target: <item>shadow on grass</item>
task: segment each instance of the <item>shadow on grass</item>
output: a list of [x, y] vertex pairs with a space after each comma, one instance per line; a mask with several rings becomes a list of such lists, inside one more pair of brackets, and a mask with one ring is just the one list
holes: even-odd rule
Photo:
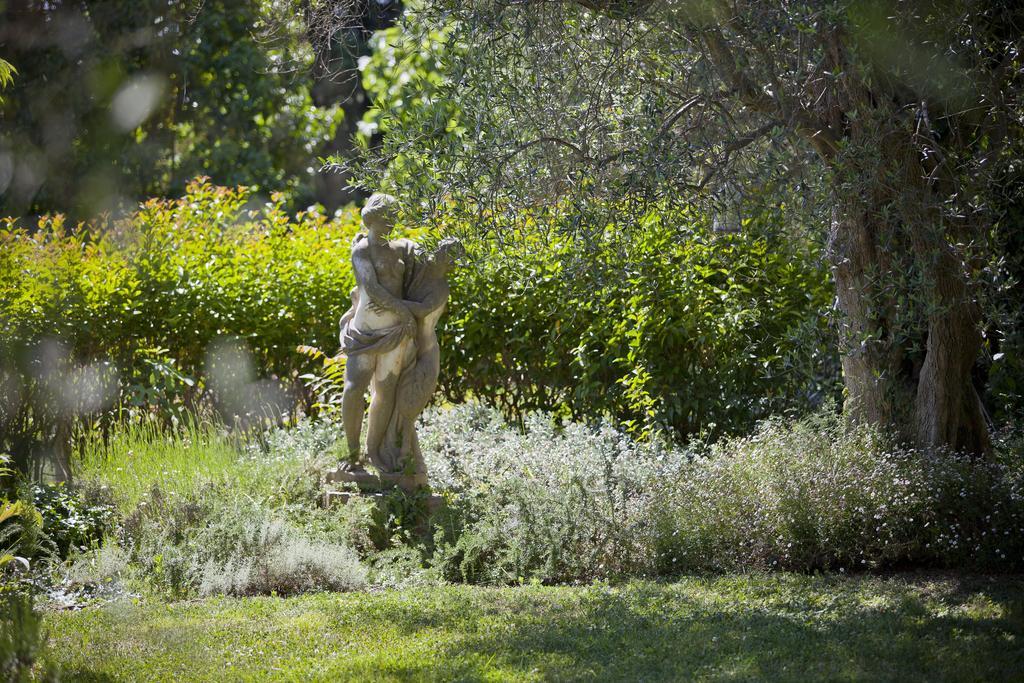
[[99, 673], [87, 670], [78, 669], [76, 670], [66, 670], [61, 672], [61, 680], [68, 681], [74, 681], [78, 683], [114, 683], [117, 679], [105, 673]]
[[[389, 668], [388, 675], [412, 681], [432, 678], [475, 680], [499, 670], [514, 678], [532, 676], [547, 680], [839, 680], [1011, 680], [1024, 675], [1024, 597], [1020, 587], [1007, 591], [1006, 586], [946, 578], [931, 593], [901, 589], [898, 581], [878, 594], [862, 594], [849, 579], [812, 579], [813, 587], [785, 600], [762, 593], [754, 586], [732, 599], [664, 586], [642, 585], [623, 590], [591, 589], [580, 600], [570, 597], [563, 603], [527, 596], [509, 601], [501, 597], [481, 609], [480, 627], [448, 646], [434, 661]], [[403, 624], [413, 631], [429, 627], [435, 619], [419, 617]], [[509, 621], [489, 620], [487, 615], [503, 613], [518, 609], [518, 616]]]
[[[214, 599], [189, 604], [140, 606], [72, 616], [64, 647], [94, 647], [90, 664], [79, 660], [66, 670], [64, 680], [113, 681], [88, 669], [112, 671], [119, 680], [133, 680], [140, 669], [169, 681], [184, 675], [195, 680], [671, 680], [897, 680], [901, 681], [1020, 680], [1024, 666], [1024, 583], [1019, 577], [965, 578], [950, 575], [878, 577], [768, 575], [685, 578], [670, 584], [642, 582], [621, 586], [490, 588], [461, 586], [388, 591], [374, 594], [320, 594], [294, 598]], [[226, 661], [237, 667], [228, 674]]]

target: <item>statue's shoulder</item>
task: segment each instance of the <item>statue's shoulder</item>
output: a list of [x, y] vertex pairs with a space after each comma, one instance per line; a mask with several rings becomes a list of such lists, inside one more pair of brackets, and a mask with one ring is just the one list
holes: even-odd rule
[[360, 252], [366, 250], [369, 244], [367, 233], [360, 232], [355, 235], [352, 241], [352, 246], [351, 248], [353, 253]]

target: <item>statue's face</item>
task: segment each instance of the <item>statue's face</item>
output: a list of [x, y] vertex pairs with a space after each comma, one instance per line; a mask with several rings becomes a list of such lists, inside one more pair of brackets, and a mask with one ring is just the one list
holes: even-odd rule
[[364, 218], [367, 227], [381, 236], [386, 236], [391, 233], [395, 225], [396, 211], [390, 210], [377, 215], [372, 218]]

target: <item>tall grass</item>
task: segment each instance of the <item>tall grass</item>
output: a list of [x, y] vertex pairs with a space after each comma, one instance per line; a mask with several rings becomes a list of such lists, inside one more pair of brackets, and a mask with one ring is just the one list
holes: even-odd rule
[[114, 501], [121, 513], [116, 535], [118, 559], [96, 552], [76, 564], [71, 573], [82, 589], [101, 590], [108, 574], [102, 566], [120, 563], [133, 590], [155, 590], [173, 595], [221, 592], [242, 595], [277, 592], [281, 594], [321, 590], [348, 590], [364, 586], [368, 570], [348, 541], [350, 513], [328, 527], [335, 533], [324, 533], [324, 514], [311, 531], [308, 518], [317, 514], [320, 497], [319, 472], [338, 457], [331, 449], [340, 435], [340, 428], [329, 422], [314, 424], [305, 421], [288, 429], [245, 432], [192, 416], [171, 430], [142, 419], [118, 423], [106, 437], [96, 429], [84, 431], [78, 439], [76, 465], [85, 495], [104, 489], [103, 496]]
[[192, 417], [173, 428], [168, 428], [146, 420], [135, 420], [119, 424], [105, 436], [97, 429], [84, 430], [77, 441], [76, 476], [84, 482], [108, 488], [117, 504], [124, 512], [133, 509], [157, 486], [163, 493], [188, 497], [207, 484], [239, 482], [249, 494], [269, 491], [275, 478], [274, 465], [279, 471], [282, 458], [274, 458], [261, 453], [257, 445], [244, 433], [231, 432], [224, 426]]

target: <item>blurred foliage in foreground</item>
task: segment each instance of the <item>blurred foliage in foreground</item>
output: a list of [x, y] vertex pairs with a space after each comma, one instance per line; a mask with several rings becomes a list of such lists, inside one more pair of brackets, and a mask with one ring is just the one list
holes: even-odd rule
[[[345, 115], [342, 101], [314, 102], [313, 51], [290, 31], [277, 30], [271, 37], [268, 16], [277, 10], [264, 0], [213, 0], [174, 2], [163, 0], [91, 0], [83, 2], [0, 3], [0, 41], [4, 57], [18, 72], [0, 104], [0, 215], [34, 216], [58, 210], [79, 219], [131, 207], [137, 200], [154, 196], [177, 196], [195, 175], [210, 175], [223, 184], [258, 185], [264, 192], [283, 191], [297, 206], [308, 206], [316, 193], [318, 157], [332, 140]], [[0, 62], [0, 85], [5, 73]]]
[[[44, 218], [33, 232], [9, 225], [0, 235], [0, 373], [0, 447], [23, 459], [34, 445], [59, 439], [56, 426], [72, 415], [98, 415], [113, 409], [144, 410], [169, 419], [212, 393], [229, 416], [256, 413], [278, 415], [295, 407], [298, 374], [309, 362], [295, 347], [307, 344], [335, 353], [337, 321], [349, 304], [351, 242], [360, 227], [354, 211], [332, 220], [315, 211], [290, 218], [276, 201], [258, 205], [247, 190], [216, 187], [201, 179], [179, 200], [150, 200], [129, 218], [115, 223], [69, 226], [59, 217]], [[715, 235], [700, 215], [679, 212], [645, 217], [636, 225], [608, 225], [606, 241], [592, 246], [584, 268], [572, 240], [542, 226], [565, 218], [551, 215], [527, 224], [518, 242], [473, 255], [455, 277], [450, 313], [442, 327], [442, 393], [452, 401], [474, 396], [498, 405], [513, 419], [537, 408], [583, 419], [607, 414], [638, 433], [659, 426], [683, 436], [717, 425], [721, 430], [742, 430], [770, 411], [807, 407], [833, 391], [836, 378], [823, 313], [828, 304], [827, 277], [807, 246], [763, 236], [753, 227], [743, 235]]]

